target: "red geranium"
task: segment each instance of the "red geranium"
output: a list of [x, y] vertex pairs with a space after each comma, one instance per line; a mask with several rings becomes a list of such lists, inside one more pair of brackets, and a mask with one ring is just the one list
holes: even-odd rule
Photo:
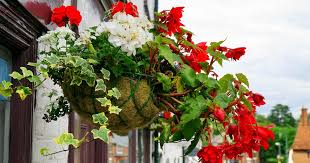
[[124, 3], [120, 1], [112, 5], [111, 14], [112, 16], [117, 13], [120, 12], [125, 12], [127, 15], [131, 15], [135, 17], [138, 17], [139, 14], [138, 13], [137, 6], [135, 5], [131, 2], [127, 3]]
[[[241, 56], [243, 56], [245, 53], [245, 49], [247, 48], [243, 47], [238, 47], [240, 48], [230, 49], [229, 49], [225, 55], [227, 58], [230, 58], [234, 60], [239, 60]], [[225, 49], [220, 49], [223, 50]]]
[[208, 146], [202, 148], [197, 154], [197, 155], [202, 163], [222, 163], [222, 149], [218, 149], [220, 148], [212, 145], [208, 145]]
[[55, 23], [56, 24], [60, 27], [66, 25], [67, 21], [69, 21], [71, 25], [75, 25], [78, 26], [80, 24], [82, 17], [80, 14], [80, 12], [73, 6], [62, 6], [58, 8], [55, 8], [53, 11], [53, 13], [51, 19], [51, 21]]
[[171, 36], [172, 34], [176, 33], [180, 33], [181, 31], [181, 26], [185, 26], [181, 23], [182, 14], [183, 10], [184, 7], [174, 7], [169, 11], [163, 11], [161, 12], [161, 16], [159, 16], [159, 21], [167, 27], [167, 29], [160, 28], [160, 32], [166, 33], [167, 34]]
[[207, 48], [206, 42], [202, 42], [197, 44], [197, 48], [192, 50], [190, 55], [185, 57], [189, 62], [191, 67], [195, 70], [195, 71], [200, 73], [202, 68], [199, 64], [199, 63], [203, 62], [207, 62], [205, 61], [209, 60], [209, 57], [207, 53]]

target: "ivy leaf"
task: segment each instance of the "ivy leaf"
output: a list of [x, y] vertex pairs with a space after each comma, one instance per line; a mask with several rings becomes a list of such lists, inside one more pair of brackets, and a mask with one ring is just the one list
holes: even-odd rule
[[96, 98], [98, 102], [99, 101], [101, 104], [101, 106], [106, 107], [107, 106], [111, 106], [112, 104], [110, 100], [105, 97], [103, 98]]
[[40, 63], [28, 62], [28, 64], [26, 65], [34, 67], [39, 67], [40, 65]]
[[100, 70], [103, 75], [103, 77], [105, 80], [109, 80], [110, 78], [110, 72], [107, 70], [103, 68]]
[[110, 114], [111, 114], [115, 113], [113, 114], [118, 114], [123, 110], [121, 109], [117, 106], [115, 106], [111, 105], [108, 110], [109, 110]]
[[12, 95], [13, 91], [12, 87], [10, 86], [14, 85], [10, 82], [8, 82], [6, 81], [4, 79], [0, 85], [0, 95], [4, 96], [5, 97], [10, 97]]
[[56, 138], [54, 140], [55, 143], [61, 145], [72, 145], [76, 148], [78, 148], [80, 144], [78, 139], [75, 139], [72, 133], [64, 133], [62, 134]]
[[24, 76], [19, 73], [14, 71], [14, 73], [13, 71], [10, 75], [13, 79], [20, 80], [24, 78]]
[[163, 90], [167, 92], [168, 91], [170, 90], [172, 86], [171, 79], [166, 75], [162, 73], [157, 73], [157, 79], [161, 84], [162, 82], [163, 88]]
[[116, 98], [117, 99], [119, 99], [121, 95], [121, 94], [118, 89], [114, 87], [115, 88], [111, 88], [113, 89], [108, 91], [108, 96], [111, 96], [112, 98], [112, 96]]
[[42, 82], [40, 78], [40, 77], [33, 75], [35, 76], [31, 76], [27, 78], [29, 82], [35, 83], [35, 86], [37, 86], [41, 84]]
[[40, 154], [43, 156], [47, 155], [49, 153], [49, 149], [45, 147], [40, 149]]
[[71, 85], [75, 85], [80, 86], [82, 83], [82, 78], [81, 77], [77, 75], [73, 75], [73, 78], [70, 84]]
[[248, 88], [249, 86], [249, 82], [247, 78], [244, 74], [240, 73], [237, 73], [236, 76], [241, 83], [244, 83]]
[[214, 103], [221, 107], [222, 108], [226, 108], [232, 100], [230, 97], [228, 97], [226, 93], [221, 93], [217, 95], [214, 99]]
[[95, 91], [102, 91], [106, 92], [106, 86], [103, 80], [101, 79], [97, 79], [96, 81], [97, 83], [95, 89]]
[[24, 79], [26, 77], [33, 76], [33, 72], [24, 67], [20, 67], [20, 68], [22, 71]]
[[180, 72], [180, 76], [181, 76], [183, 81], [188, 85], [192, 87], [197, 87], [199, 83], [199, 80], [198, 82], [197, 77], [195, 72], [192, 68], [187, 65], [183, 65], [183, 67]]
[[29, 95], [31, 95], [31, 93], [32, 93], [30, 88], [28, 87], [21, 86], [17, 87], [16, 93], [19, 94], [20, 97], [22, 101], [26, 99], [25, 98]]
[[184, 63], [183, 62], [180, 57], [181, 56], [179, 56], [172, 52], [170, 48], [164, 45], [160, 45], [159, 48], [159, 56], [165, 57], [163, 58], [165, 59], [173, 66], [174, 66], [174, 62], [176, 61], [180, 63]]
[[98, 129], [100, 130], [94, 129], [91, 131], [93, 134], [94, 139], [100, 139], [105, 142], [108, 143], [109, 141], [109, 136], [110, 130], [105, 127], [106, 126], [102, 126]]
[[108, 118], [106, 117], [104, 112], [100, 112], [102, 113], [94, 114], [92, 116], [94, 124], [95, 123], [99, 123], [101, 125], [105, 125], [108, 120]]

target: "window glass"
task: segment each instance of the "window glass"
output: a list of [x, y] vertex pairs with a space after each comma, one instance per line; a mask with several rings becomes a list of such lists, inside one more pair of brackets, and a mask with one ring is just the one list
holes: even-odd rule
[[[4, 97], [0, 96], [0, 163], [8, 163], [8, 159], [9, 137], [9, 124], [10, 106], [9, 99]], [[9, 79], [9, 75], [11, 68], [11, 56], [8, 50], [2, 46], [0, 44], [0, 83], [4, 80], [8, 81], [10, 78]]]

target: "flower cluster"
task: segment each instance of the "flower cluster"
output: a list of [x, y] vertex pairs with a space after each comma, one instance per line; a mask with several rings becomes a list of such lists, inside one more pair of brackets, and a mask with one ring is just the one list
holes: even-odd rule
[[48, 33], [42, 36], [37, 40], [38, 42], [39, 48], [38, 46], [39, 52], [41, 52], [48, 53], [52, 51], [66, 52], [68, 47], [71, 46], [67, 43], [75, 41], [75, 34], [72, 30], [67, 27], [59, 27], [52, 31], [48, 31]]
[[183, 9], [185, 7], [175, 7], [170, 10], [171, 11], [167, 10], [163, 11], [160, 13], [159, 19], [159, 23], [160, 22], [165, 26], [161, 26], [160, 28], [160, 32], [165, 33], [169, 35], [171, 35], [175, 33], [179, 33], [181, 32], [181, 28], [180, 27], [184, 25], [181, 22], [182, 15]]
[[114, 15], [119, 12], [123, 12], [134, 17], [138, 17], [139, 15], [137, 8], [138, 7], [131, 2], [127, 3], [126, 4], [120, 1], [112, 5], [111, 15], [113, 16]]
[[105, 32], [109, 33], [109, 42], [113, 44], [116, 47], [120, 47], [122, 51], [127, 52], [128, 56], [136, 54], [136, 50], [137, 48], [141, 48], [145, 43], [152, 40], [153, 36], [149, 31], [152, 27], [152, 25], [148, 19], [144, 16], [136, 17], [134, 17], [123, 12], [118, 12], [113, 15], [112, 19], [107, 22], [103, 22], [98, 26], [96, 30], [96, 34], [99, 35]]
[[74, 25], [79, 26], [80, 23], [82, 18], [79, 11], [73, 6], [62, 6], [58, 8], [55, 8], [53, 11], [53, 13], [51, 19], [51, 21], [57, 24], [57, 26], [61, 27], [67, 25], [65, 24], [69, 21], [71, 25]]

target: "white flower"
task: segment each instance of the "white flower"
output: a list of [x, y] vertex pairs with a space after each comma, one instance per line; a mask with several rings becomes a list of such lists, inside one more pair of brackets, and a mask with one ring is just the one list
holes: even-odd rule
[[95, 31], [92, 29], [87, 29], [81, 33], [79, 38], [75, 41], [74, 45], [80, 46], [81, 45], [86, 45], [92, 42], [91, 41], [91, 40], [95, 40], [96, 38]]
[[137, 48], [141, 48], [146, 42], [152, 40], [153, 36], [148, 30], [152, 28], [152, 24], [145, 16], [141, 17], [134, 17], [121, 12], [119, 13], [114, 14], [113, 19], [107, 22], [102, 22], [96, 29], [96, 34], [94, 35], [98, 36], [102, 34], [103, 33], [108, 32], [109, 36], [108, 41], [116, 47], [121, 47], [121, 51], [127, 52], [127, 55], [134, 55], [136, 54], [136, 50]]
[[46, 34], [42, 36], [37, 39], [39, 52], [49, 53], [52, 50], [50, 49], [55, 49], [60, 51], [61, 52], [66, 52], [66, 48], [70, 46], [67, 42], [70, 41], [74, 41], [75, 39], [75, 33], [67, 27], [59, 27], [55, 29], [57, 30], [51, 31], [50, 31]]

